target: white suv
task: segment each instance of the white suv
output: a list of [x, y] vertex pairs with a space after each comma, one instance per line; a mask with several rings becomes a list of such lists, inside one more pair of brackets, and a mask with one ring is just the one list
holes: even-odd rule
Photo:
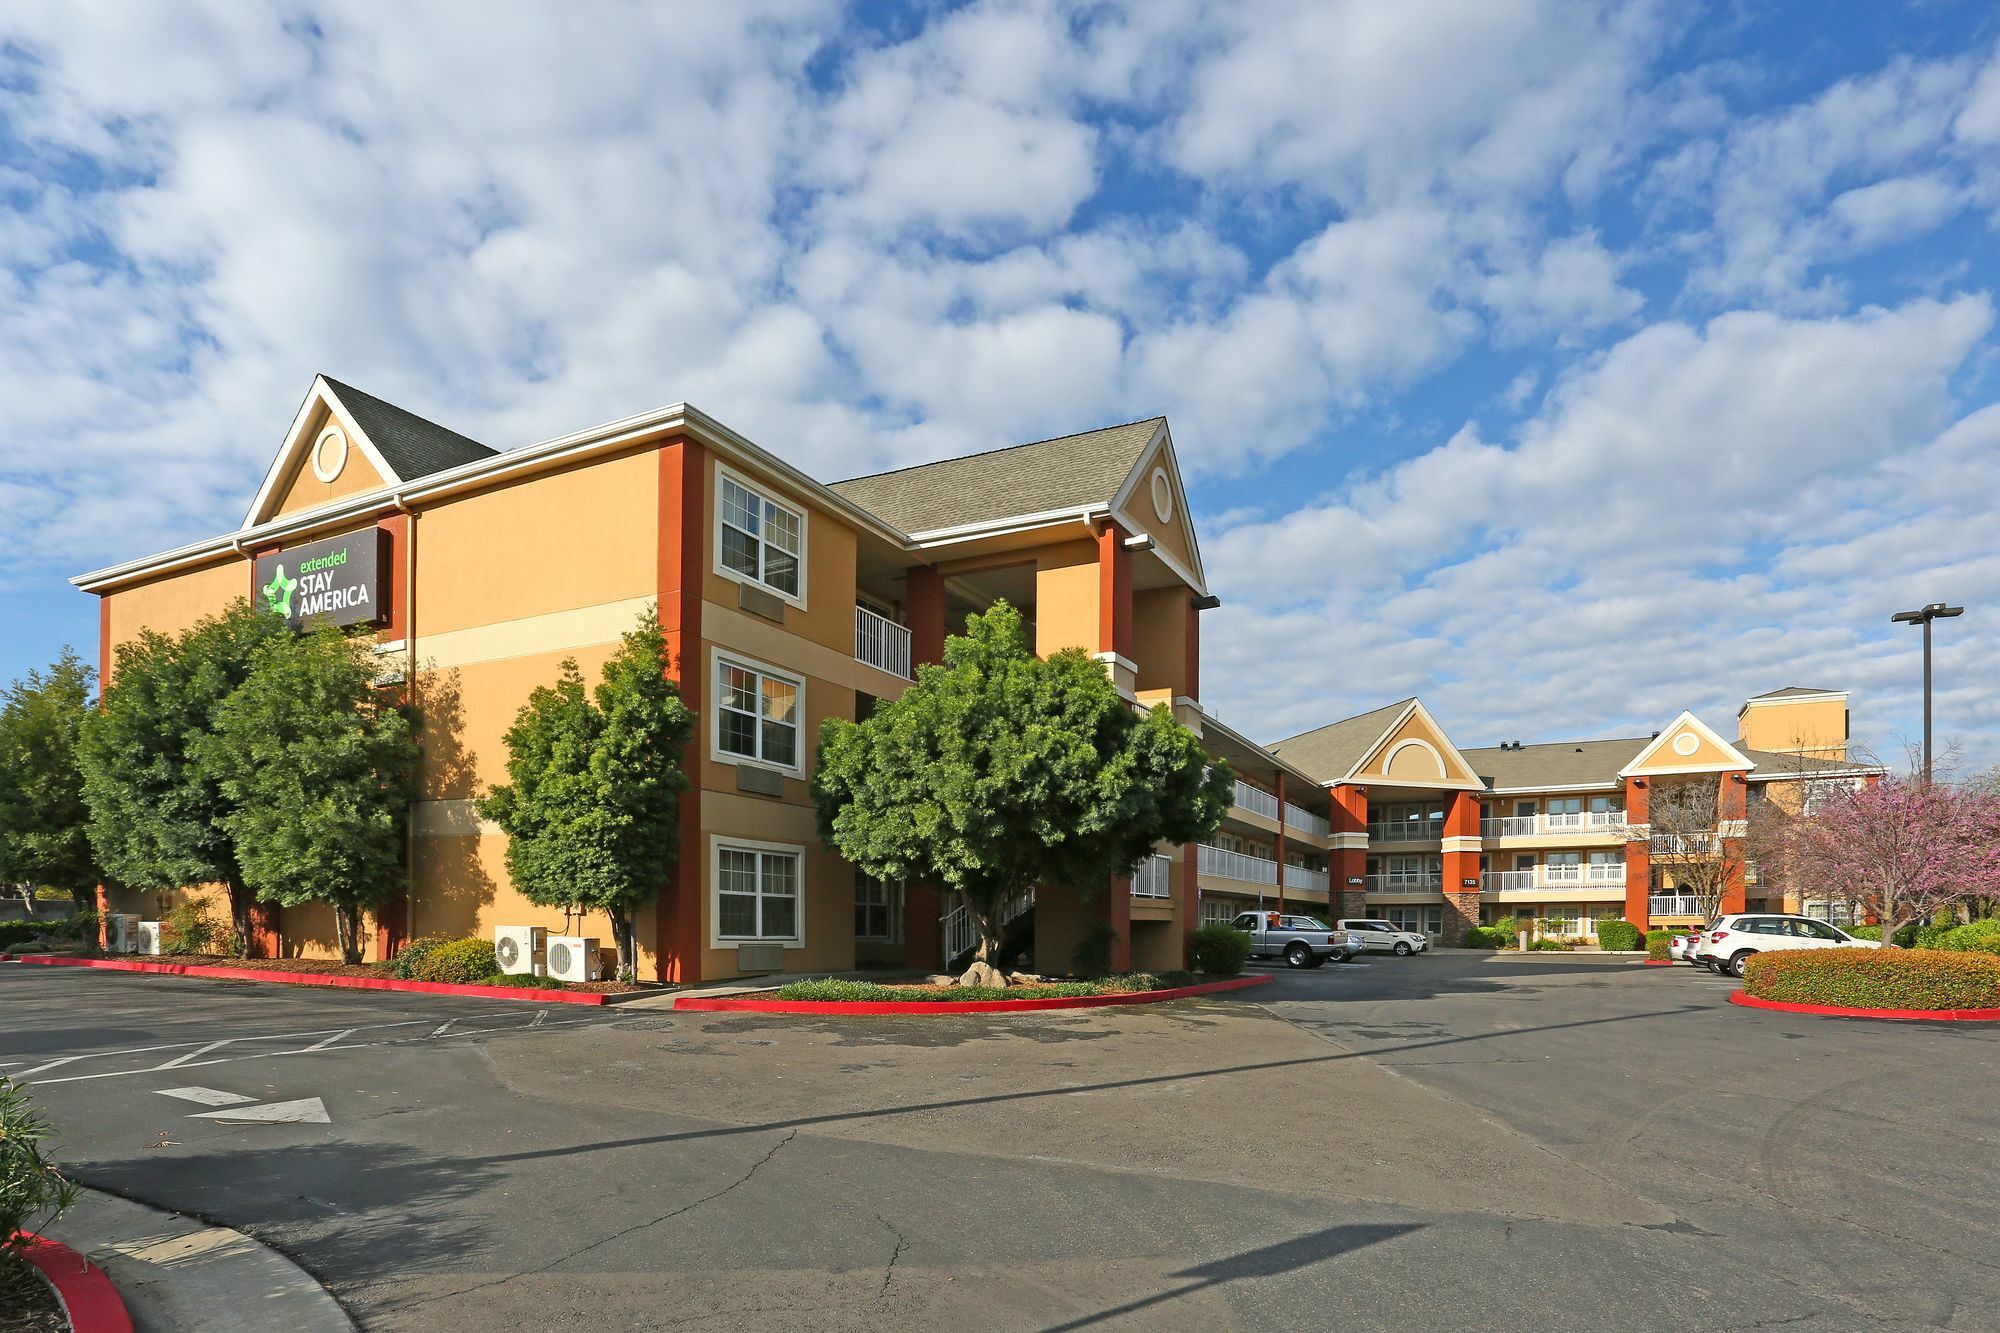
[[1881, 948], [1879, 941], [1858, 939], [1820, 920], [1803, 916], [1762, 913], [1725, 914], [1695, 934], [1692, 943], [1692, 961], [1741, 978], [1747, 961], [1759, 952], [1806, 949], [1859, 947]]
[[1391, 952], [1402, 957], [1429, 949], [1429, 939], [1425, 934], [1401, 929], [1389, 921], [1378, 919], [1344, 919], [1336, 923], [1336, 928], [1348, 932], [1350, 941], [1357, 942], [1368, 952]]

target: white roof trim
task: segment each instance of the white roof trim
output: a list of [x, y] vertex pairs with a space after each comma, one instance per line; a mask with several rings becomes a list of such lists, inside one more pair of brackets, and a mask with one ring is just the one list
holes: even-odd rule
[[[1421, 788], [1439, 788], [1474, 791], [1486, 791], [1484, 780], [1478, 777], [1475, 769], [1455, 747], [1442, 727], [1418, 698], [1413, 698], [1338, 782], [1355, 782], [1359, 785], [1376, 783]], [[1462, 771], [1471, 775], [1470, 779], [1461, 779], [1445, 776], [1435, 781], [1411, 782], [1405, 779], [1370, 777], [1357, 782], [1360, 771], [1382, 751], [1391, 738], [1413, 715], [1420, 716], [1433, 734], [1443, 741], [1443, 749], [1449, 761], [1455, 761]]]
[[[1620, 777], [1655, 774], [1665, 775], [1708, 772], [1719, 772], [1755, 769], [1757, 765], [1689, 711], [1685, 710], [1618, 772]], [[1724, 753], [1727, 761], [1720, 763], [1651, 765], [1650, 760], [1667, 745], [1671, 738], [1686, 726]]]
[[1850, 692], [1844, 691], [1822, 691], [1813, 693], [1773, 697], [1759, 697], [1748, 700], [1739, 708], [1737, 716], [1741, 717], [1743, 713], [1753, 707], [1839, 700], [1844, 702], [1850, 698]]
[[278, 486], [293, 470], [292, 465], [313, 445], [306, 437], [306, 425], [316, 404], [324, 404], [355, 446], [392, 488], [403, 481], [356, 422], [325, 377], [317, 374], [246, 514], [241, 528], [248, 529], [271, 517], [270, 508], [276, 503]]
[[1129, 503], [1143, 481], [1149, 456], [1156, 447], [1161, 448], [1170, 483], [1175, 490], [1176, 510], [1174, 519], [1188, 535], [1192, 568], [1155, 544], [1151, 552], [1177, 576], [1204, 597], [1208, 593], [1197, 533], [1168, 423], [1163, 419], [1140, 453], [1126, 479], [1110, 503], [1110, 513], [1128, 530], [1138, 532], [1143, 528], [1130, 517]]

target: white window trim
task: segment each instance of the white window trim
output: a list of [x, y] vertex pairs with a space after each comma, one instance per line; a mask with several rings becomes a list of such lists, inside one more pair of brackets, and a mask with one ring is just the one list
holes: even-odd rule
[[[715, 469], [714, 498], [712, 521], [712, 560], [714, 572], [724, 578], [765, 592], [802, 610], [807, 609], [809, 531], [810, 515], [805, 506], [777, 493], [774, 488], [718, 462]], [[796, 515], [799, 521], [798, 593], [792, 594], [728, 567], [724, 560], [722, 486], [725, 479]]]
[[[806, 724], [806, 682], [804, 677], [740, 653], [712, 646], [708, 671], [711, 758], [720, 763], [761, 768], [799, 778], [804, 778], [806, 749], [809, 742]], [[722, 711], [719, 702], [721, 689], [720, 672], [725, 663], [766, 675], [795, 687], [798, 741], [795, 751], [796, 762], [789, 766], [721, 750], [720, 743]]]
[[[787, 949], [805, 948], [805, 931], [808, 891], [806, 849], [803, 845], [769, 842], [712, 833], [709, 840], [709, 871], [708, 900], [711, 948], [725, 949], [747, 944], [778, 944]], [[797, 856], [798, 868], [794, 935], [790, 937], [743, 937], [722, 935], [720, 923], [720, 858], [724, 850], [791, 854]]]

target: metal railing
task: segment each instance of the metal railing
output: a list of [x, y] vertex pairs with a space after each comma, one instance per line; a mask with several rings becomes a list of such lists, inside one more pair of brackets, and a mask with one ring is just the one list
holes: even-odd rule
[[1245, 809], [1275, 821], [1279, 819], [1280, 804], [1276, 796], [1239, 779], [1235, 784], [1235, 804]]
[[1131, 879], [1131, 893], [1133, 897], [1152, 899], [1168, 899], [1171, 895], [1171, 882], [1170, 877], [1172, 857], [1156, 854], [1139, 863]]
[[1271, 860], [1204, 844], [1198, 848], [1198, 869], [1201, 874], [1210, 874], [1255, 883], [1275, 886], [1277, 882], [1277, 863]]
[[1710, 910], [1701, 898], [1684, 896], [1656, 896], [1648, 898], [1648, 913], [1655, 916], [1691, 916], [1706, 917]]
[[1284, 822], [1288, 827], [1298, 829], [1322, 837], [1329, 836], [1331, 831], [1328, 818], [1303, 809], [1287, 801], [1284, 805]]
[[1481, 821], [1481, 837], [1486, 838], [1499, 838], [1558, 835], [1570, 833], [1614, 833], [1626, 827], [1626, 813], [1621, 810], [1606, 811], [1567, 812], [1526, 816], [1507, 816], [1486, 818]]
[[1622, 887], [1626, 880], [1624, 864], [1584, 864], [1580, 865], [1546, 865], [1530, 869], [1486, 872], [1483, 877], [1483, 888], [1488, 891], [1518, 891], [1560, 888], [1609, 888]]
[[911, 678], [911, 634], [908, 628], [857, 605], [856, 612], [855, 659], [906, 679]]
[[1371, 893], [1392, 894], [1441, 893], [1443, 889], [1443, 876], [1377, 873], [1365, 876], [1365, 889]]
[[1714, 855], [1720, 852], [1721, 836], [1717, 833], [1678, 834], [1654, 833], [1649, 837], [1650, 849], [1655, 852], [1673, 855]]
[[1288, 865], [1285, 870], [1285, 884], [1288, 889], [1294, 888], [1322, 893], [1329, 891], [1329, 875], [1327, 871]]
[[1443, 824], [1441, 820], [1429, 820], [1423, 821], [1405, 820], [1392, 823], [1371, 823], [1366, 827], [1370, 843], [1438, 842], [1443, 836]]
[[[941, 933], [943, 940], [946, 965], [960, 955], [976, 947], [979, 941], [977, 927], [963, 903], [959, 901], [941, 918]], [[1008, 899], [1002, 910], [1002, 926], [1010, 924], [1032, 907], [1034, 900], [1033, 890], [1029, 889]]]

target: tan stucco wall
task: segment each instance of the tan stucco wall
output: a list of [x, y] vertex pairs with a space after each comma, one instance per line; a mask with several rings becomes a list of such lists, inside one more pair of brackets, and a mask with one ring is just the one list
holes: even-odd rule
[[1139, 691], [1166, 689], [1177, 695], [1189, 695], [1186, 666], [1187, 620], [1195, 614], [1190, 607], [1188, 589], [1177, 586], [1134, 593], [1134, 649], [1138, 666], [1137, 679]]
[[805, 550], [804, 606], [784, 605], [782, 626], [767, 620], [763, 622], [779, 633], [812, 642], [851, 657], [854, 648], [857, 539], [853, 529], [831, 511], [808, 502], [773, 477], [719, 462], [710, 452], [705, 482], [709, 523], [702, 542], [703, 592], [704, 600], [735, 612], [739, 605], [739, 581], [716, 573], [719, 524], [718, 475], [722, 466], [780, 502], [805, 514]]
[[[1123, 511], [1142, 532], [1154, 538], [1158, 548], [1166, 552], [1185, 569], [1192, 569], [1194, 564], [1193, 540], [1186, 497], [1175, 470], [1167, 465], [1166, 452], [1164, 447], [1152, 450], [1137, 469], [1138, 483]], [[1156, 468], [1164, 468], [1173, 493], [1172, 517], [1164, 521], [1159, 518], [1153, 502], [1152, 475]]]
[[[1461, 766], [1454, 763], [1445, 737], [1426, 723], [1421, 714], [1414, 712], [1396, 730], [1362, 770], [1361, 778], [1375, 777], [1407, 782], [1437, 781], [1441, 780], [1464, 781], [1472, 776]], [[1424, 740], [1437, 750], [1437, 758], [1417, 746], [1412, 746], [1397, 754], [1397, 746], [1410, 739]]]
[[[1631, 770], [1636, 773], [1670, 772], [1679, 768], [1735, 765], [1738, 761], [1686, 722], [1679, 727], [1662, 735], [1650, 758], [1644, 766]], [[1684, 733], [1695, 735], [1698, 743], [1694, 751], [1688, 754], [1681, 754], [1673, 748], [1675, 740]]]
[[1099, 574], [1096, 548], [1091, 542], [1080, 541], [1057, 544], [1035, 552], [1036, 607], [1036, 653], [1045, 657], [1065, 648], [1078, 647], [1095, 654], [1099, 649]]
[[1847, 743], [1847, 707], [1844, 700], [1828, 699], [1778, 703], [1757, 703], [1746, 708], [1739, 719], [1740, 742], [1748, 748], [1785, 752], [1801, 751], [1825, 757], [1845, 759]]
[[312, 448], [330, 420], [330, 412], [321, 404], [316, 409], [311, 425], [304, 434], [301, 455], [292, 462], [277, 488], [277, 501], [270, 511], [273, 517], [301, 511], [354, 495], [382, 488], [389, 481], [369, 460], [354, 435], [348, 431], [348, 446], [345, 464], [332, 482], [321, 482], [310, 466]]
[[820, 845], [811, 807], [710, 789], [702, 793], [703, 845], [681, 852], [696, 855], [700, 871], [704, 978], [737, 975], [737, 946], [707, 947], [713, 936], [715, 913], [712, 845], [735, 838], [803, 847], [802, 914], [805, 944], [785, 951], [786, 971], [852, 970], [856, 962], [853, 934], [854, 872], [851, 864]]
[[231, 600], [249, 596], [251, 578], [249, 562], [232, 555], [212, 564], [164, 576], [155, 580], [108, 594], [110, 642], [114, 647], [135, 637], [141, 630], [150, 629], [169, 635], [178, 634], [205, 617], [219, 614]]

